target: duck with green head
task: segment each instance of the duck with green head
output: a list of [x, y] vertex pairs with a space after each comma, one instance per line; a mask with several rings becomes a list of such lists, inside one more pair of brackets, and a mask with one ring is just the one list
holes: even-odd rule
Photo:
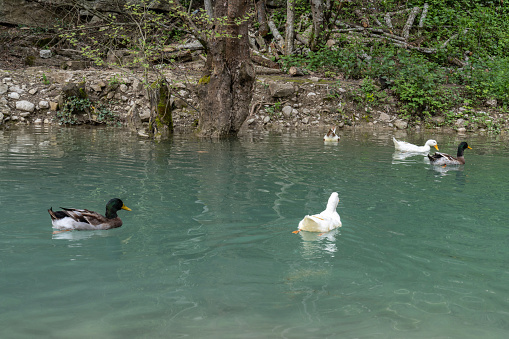
[[122, 225], [122, 220], [118, 217], [117, 212], [122, 209], [129, 211], [131, 211], [119, 198], [114, 198], [107, 202], [105, 216], [93, 211], [91, 211], [84, 209], [62, 208], [64, 211], [53, 211], [51, 207], [48, 211], [52, 220], [53, 228], [63, 231], [80, 230], [104, 230], [121, 227]]
[[432, 156], [428, 154], [429, 159], [431, 164], [436, 165], [442, 166], [449, 165], [461, 165], [465, 164], [464, 153], [464, 149], [473, 149], [465, 142], [461, 142], [458, 147], [457, 156], [458, 157], [454, 157], [448, 154], [437, 152]]

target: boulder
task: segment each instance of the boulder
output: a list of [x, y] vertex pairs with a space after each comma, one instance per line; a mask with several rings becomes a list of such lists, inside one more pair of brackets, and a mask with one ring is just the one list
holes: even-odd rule
[[6, 93], [7, 93], [8, 89], [8, 86], [6, 84], [0, 83], [0, 95], [2, 95]]
[[52, 54], [51, 50], [40, 50], [39, 54], [41, 58], [46, 59], [51, 57], [52, 55]]
[[399, 119], [394, 122], [394, 126], [399, 129], [406, 129], [408, 127], [408, 123], [406, 121]]
[[271, 96], [276, 98], [287, 97], [288, 97], [294, 94], [295, 90], [293, 85], [288, 83], [275, 83], [273, 82], [269, 84], [269, 91]]
[[282, 110], [283, 115], [287, 118], [291, 117], [292, 113], [293, 113], [293, 109], [292, 106], [286, 105], [288, 106], [284, 106]]

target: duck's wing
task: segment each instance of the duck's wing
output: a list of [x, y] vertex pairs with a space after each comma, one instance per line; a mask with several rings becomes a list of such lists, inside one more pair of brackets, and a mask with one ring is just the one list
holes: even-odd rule
[[455, 164], [459, 164], [458, 160], [452, 156], [448, 154], [439, 152], [435, 152], [435, 154], [433, 155], [429, 155], [428, 153], [428, 157], [431, 163], [438, 165]]
[[96, 212], [85, 209], [78, 209], [66, 208], [60, 207], [63, 209], [62, 213], [65, 213], [66, 217], [70, 217], [77, 222], [82, 222], [87, 223], [94, 226], [104, 223], [107, 219], [103, 216]]

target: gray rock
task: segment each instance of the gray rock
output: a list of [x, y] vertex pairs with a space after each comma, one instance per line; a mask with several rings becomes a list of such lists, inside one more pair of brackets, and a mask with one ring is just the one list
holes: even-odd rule
[[320, 81], [320, 78], [316, 77], [310, 77], [309, 80], [313, 82], [317, 82]]
[[37, 93], [38, 92], [38, 88], [33, 88], [29, 90], [29, 94], [33, 95]]
[[283, 115], [287, 118], [291, 117], [293, 110], [292, 106], [288, 105], [286, 106], [284, 106], [282, 110]]
[[12, 92], [8, 94], [8, 96], [9, 98], [14, 99], [16, 100], [20, 98], [20, 95], [16, 92]]
[[492, 107], [496, 107], [498, 103], [497, 104], [497, 99], [490, 99], [485, 102], [486, 106]]
[[382, 112], [379, 117], [379, 120], [383, 122], [388, 122], [392, 119], [391, 118], [387, 113], [383, 112]]
[[253, 118], [249, 119], [248, 119], [246, 123], [249, 125], [253, 124], [255, 121], [255, 119]]
[[408, 123], [406, 121], [399, 119], [394, 122], [394, 126], [399, 129], [406, 129], [408, 127]]
[[461, 118], [459, 119], [457, 119], [455, 123], [456, 126], [460, 127], [464, 126], [464, 124], [465, 120]]
[[317, 94], [313, 92], [309, 92], [307, 95], [307, 97], [310, 97], [318, 95]]
[[304, 118], [300, 121], [304, 124], [308, 124], [309, 120], [309, 118], [307, 117]]
[[263, 123], [266, 124], [269, 122], [270, 122], [271, 119], [270, 116], [266, 116], [263, 120]]
[[40, 54], [39, 52], [40, 57], [46, 59], [51, 57], [52, 55], [52, 54], [51, 50], [40, 50]]
[[119, 88], [121, 92], [126, 93], [128, 89], [127, 85], [123, 84], [121, 84]]
[[35, 124], [42, 124], [42, 119], [38, 118], [39, 119], [36, 119], [32, 122]]
[[8, 86], [5, 84], [1, 83], [0, 86], [0, 95], [2, 95], [6, 93], [7, 93], [8, 89]]
[[22, 89], [17, 85], [11, 85], [13, 86], [9, 86], [9, 90], [12, 92], [17, 92], [15, 93], [21, 94], [25, 91]]
[[16, 104], [16, 109], [23, 111], [29, 112], [33, 112], [35, 108], [35, 105], [32, 103], [28, 101], [24, 100], [20, 101], [17, 101]]
[[294, 94], [295, 90], [293, 85], [288, 83], [275, 83], [273, 82], [269, 84], [269, 91], [271, 96], [277, 98], [290, 96]]

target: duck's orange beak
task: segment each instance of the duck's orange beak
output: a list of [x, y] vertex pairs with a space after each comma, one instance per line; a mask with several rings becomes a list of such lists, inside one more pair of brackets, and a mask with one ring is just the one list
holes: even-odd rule
[[467, 146], [468, 149], [473, 149], [469, 146]]
[[297, 230], [292, 232], [294, 234], [298, 234], [300, 231], [301, 230]]
[[131, 211], [131, 209], [124, 205], [120, 208], [128, 211]]
[[433, 146], [435, 147], [438, 152], [439, 150], [439, 149], [437, 145]]

